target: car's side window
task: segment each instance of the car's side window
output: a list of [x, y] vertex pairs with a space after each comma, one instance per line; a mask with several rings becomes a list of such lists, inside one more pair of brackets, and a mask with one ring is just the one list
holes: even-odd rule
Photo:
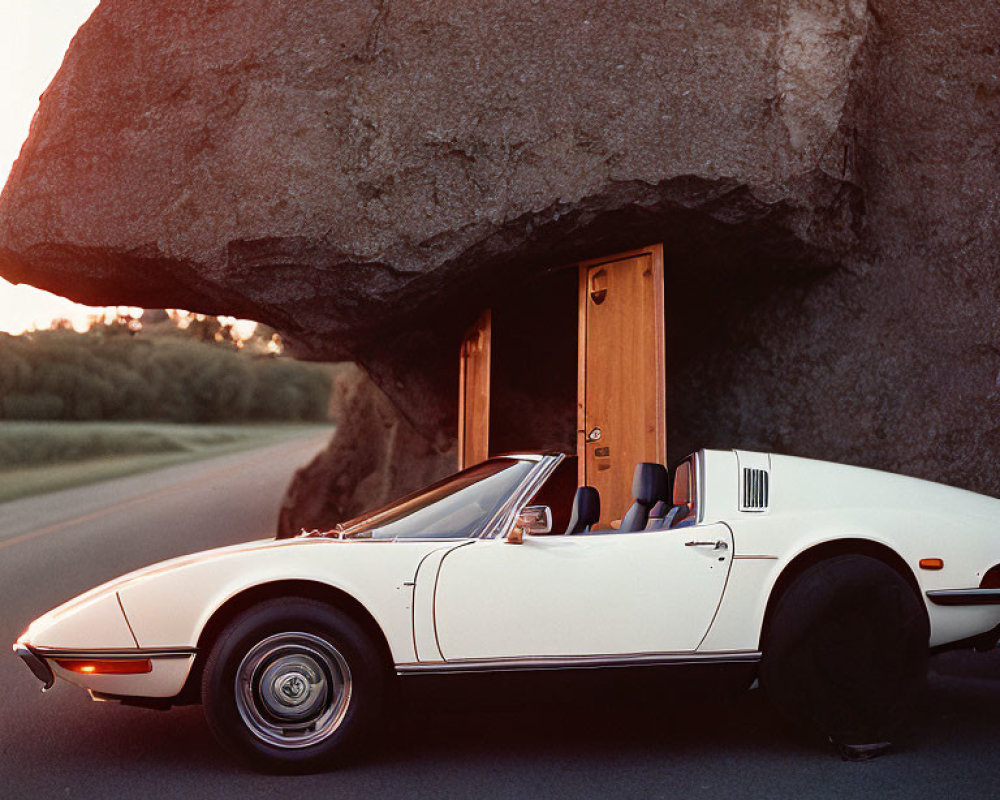
[[527, 504], [548, 506], [552, 513], [552, 526], [551, 535], [563, 534], [569, 522], [578, 481], [578, 461], [576, 456], [567, 456], [557, 467]]
[[695, 524], [697, 503], [696, 484], [696, 476], [694, 460], [694, 456], [690, 456], [676, 468], [673, 482], [672, 501], [673, 506], [665, 522], [667, 528], [672, 529], [691, 526]]

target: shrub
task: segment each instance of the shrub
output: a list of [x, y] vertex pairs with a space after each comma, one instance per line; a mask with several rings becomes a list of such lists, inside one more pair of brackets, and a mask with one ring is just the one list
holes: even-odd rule
[[176, 333], [130, 336], [98, 327], [85, 334], [59, 330], [12, 336], [0, 334], [0, 420], [157, 420], [177, 422], [234, 422], [256, 420], [325, 421], [334, 369], [327, 365], [306, 364], [283, 357], [252, 356], [229, 346]]

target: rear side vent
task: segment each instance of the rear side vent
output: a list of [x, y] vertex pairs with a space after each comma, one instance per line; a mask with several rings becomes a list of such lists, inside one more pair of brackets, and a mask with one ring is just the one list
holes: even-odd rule
[[762, 511], [767, 509], [769, 504], [769, 472], [764, 469], [744, 468], [743, 473], [740, 511]]

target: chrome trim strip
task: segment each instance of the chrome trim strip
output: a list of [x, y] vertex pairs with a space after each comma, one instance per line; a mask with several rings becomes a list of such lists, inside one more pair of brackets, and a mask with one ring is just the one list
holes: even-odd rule
[[494, 659], [467, 659], [445, 662], [400, 663], [395, 666], [397, 675], [424, 674], [442, 674], [573, 669], [590, 669], [616, 667], [708, 664], [727, 663], [754, 663], [761, 659], [761, 651], [729, 651], [725, 652], [654, 653], [613, 656], [567, 656]]
[[561, 453], [556, 455], [543, 455], [518, 487], [492, 518], [475, 537], [482, 539], [489, 540], [497, 538], [503, 538], [512, 527], [521, 509], [534, 495], [556, 467], [566, 456]]
[[466, 537], [437, 537], [409, 536], [378, 539], [358, 539], [336, 540], [337, 541], [344, 541], [352, 543], [378, 542], [401, 543], [415, 542], [424, 543], [432, 542], [449, 543], [457, 543], [465, 541], [474, 541], [474, 534]]
[[777, 560], [779, 557], [772, 555], [733, 555], [734, 560]]
[[[699, 640], [697, 647], [700, 649], [712, 630], [721, 608], [732, 573], [733, 559], [730, 559], [726, 566], [726, 575], [722, 590], [718, 597], [711, 620], [703, 635]], [[735, 537], [732, 529], [727, 523], [721, 522], [719, 524], [728, 532], [729, 540], [735, 550]], [[719, 560], [723, 560], [726, 556], [722, 556]]]
[[[465, 545], [460, 546], [447, 551], [438, 563], [438, 566], [434, 576], [434, 584], [432, 594], [431, 610], [432, 618], [431, 618], [435, 644], [438, 653], [444, 658], [443, 650], [440, 641], [437, 622], [437, 593], [442, 566], [448, 556], [457, 551], [460, 547]], [[419, 659], [419, 653], [415, 649], [415, 654]], [[473, 542], [468, 542], [465, 544], [470, 544]]]
[[115, 596], [118, 604], [129, 630], [134, 643], [137, 648], [139, 647], [138, 641], [124, 608], [119, 591], [115, 591]]
[[43, 658], [82, 660], [122, 660], [142, 658], [181, 658], [194, 656], [197, 652], [196, 648], [186, 647], [161, 648], [105, 649], [66, 649], [33, 647], [34, 653]]
[[693, 490], [695, 505], [695, 525], [701, 524], [704, 520], [705, 512], [705, 506], [703, 495], [707, 480], [707, 473], [706, 460], [704, 457], [704, 448], [692, 454], [694, 461], [692, 473], [695, 483]]
[[935, 605], [950, 606], [989, 605], [1000, 604], [1000, 589], [967, 588], [969, 589], [932, 590], [926, 591], [926, 595]]

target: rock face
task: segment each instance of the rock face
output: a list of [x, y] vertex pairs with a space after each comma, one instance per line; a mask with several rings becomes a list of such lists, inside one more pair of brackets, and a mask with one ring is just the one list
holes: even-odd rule
[[[454, 444], [457, 337], [479, 310], [542, 268], [664, 240], [668, 278], [668, 421], [671, 456], [700, 445], [756, 447], [895, 469], [1000, 495], [1000, 322], [996, 313], [1000, 284], [1000, 89], [997, 44], [1000, 9], [992, 0], [947, 5], [928, 0], [768, 0], [438, 3], [232, 0], [226, 3], [105, 0], [74, 40], [0, 200], [0, 274], [95, 303], [173, 306], [254, 317], [276, 327], [304, 356], [362, 361], [393, 407], [358, 401], [356, 414], [397, 415], [419, 443], [407, 463], [434, 464]], [[383, 494], [399, 488], [400, 478], [386, 478]], [[360, 473], [337, 491], [354, 492]]]
[[338, 376], [334, 390], [341, 423], [329, 447], [298, 473], [284, 499], [278, 522], [278, 532], [283, 536], [296, 535], [301, 529], [328, 528], [363, 511], [376, 508], [387, 500], [418, 489], [435, 479], [454, 470], [456, 457], [453, 452], [439, 453], [399, 414], [383, 392], [374, 385], [359, 368]]

